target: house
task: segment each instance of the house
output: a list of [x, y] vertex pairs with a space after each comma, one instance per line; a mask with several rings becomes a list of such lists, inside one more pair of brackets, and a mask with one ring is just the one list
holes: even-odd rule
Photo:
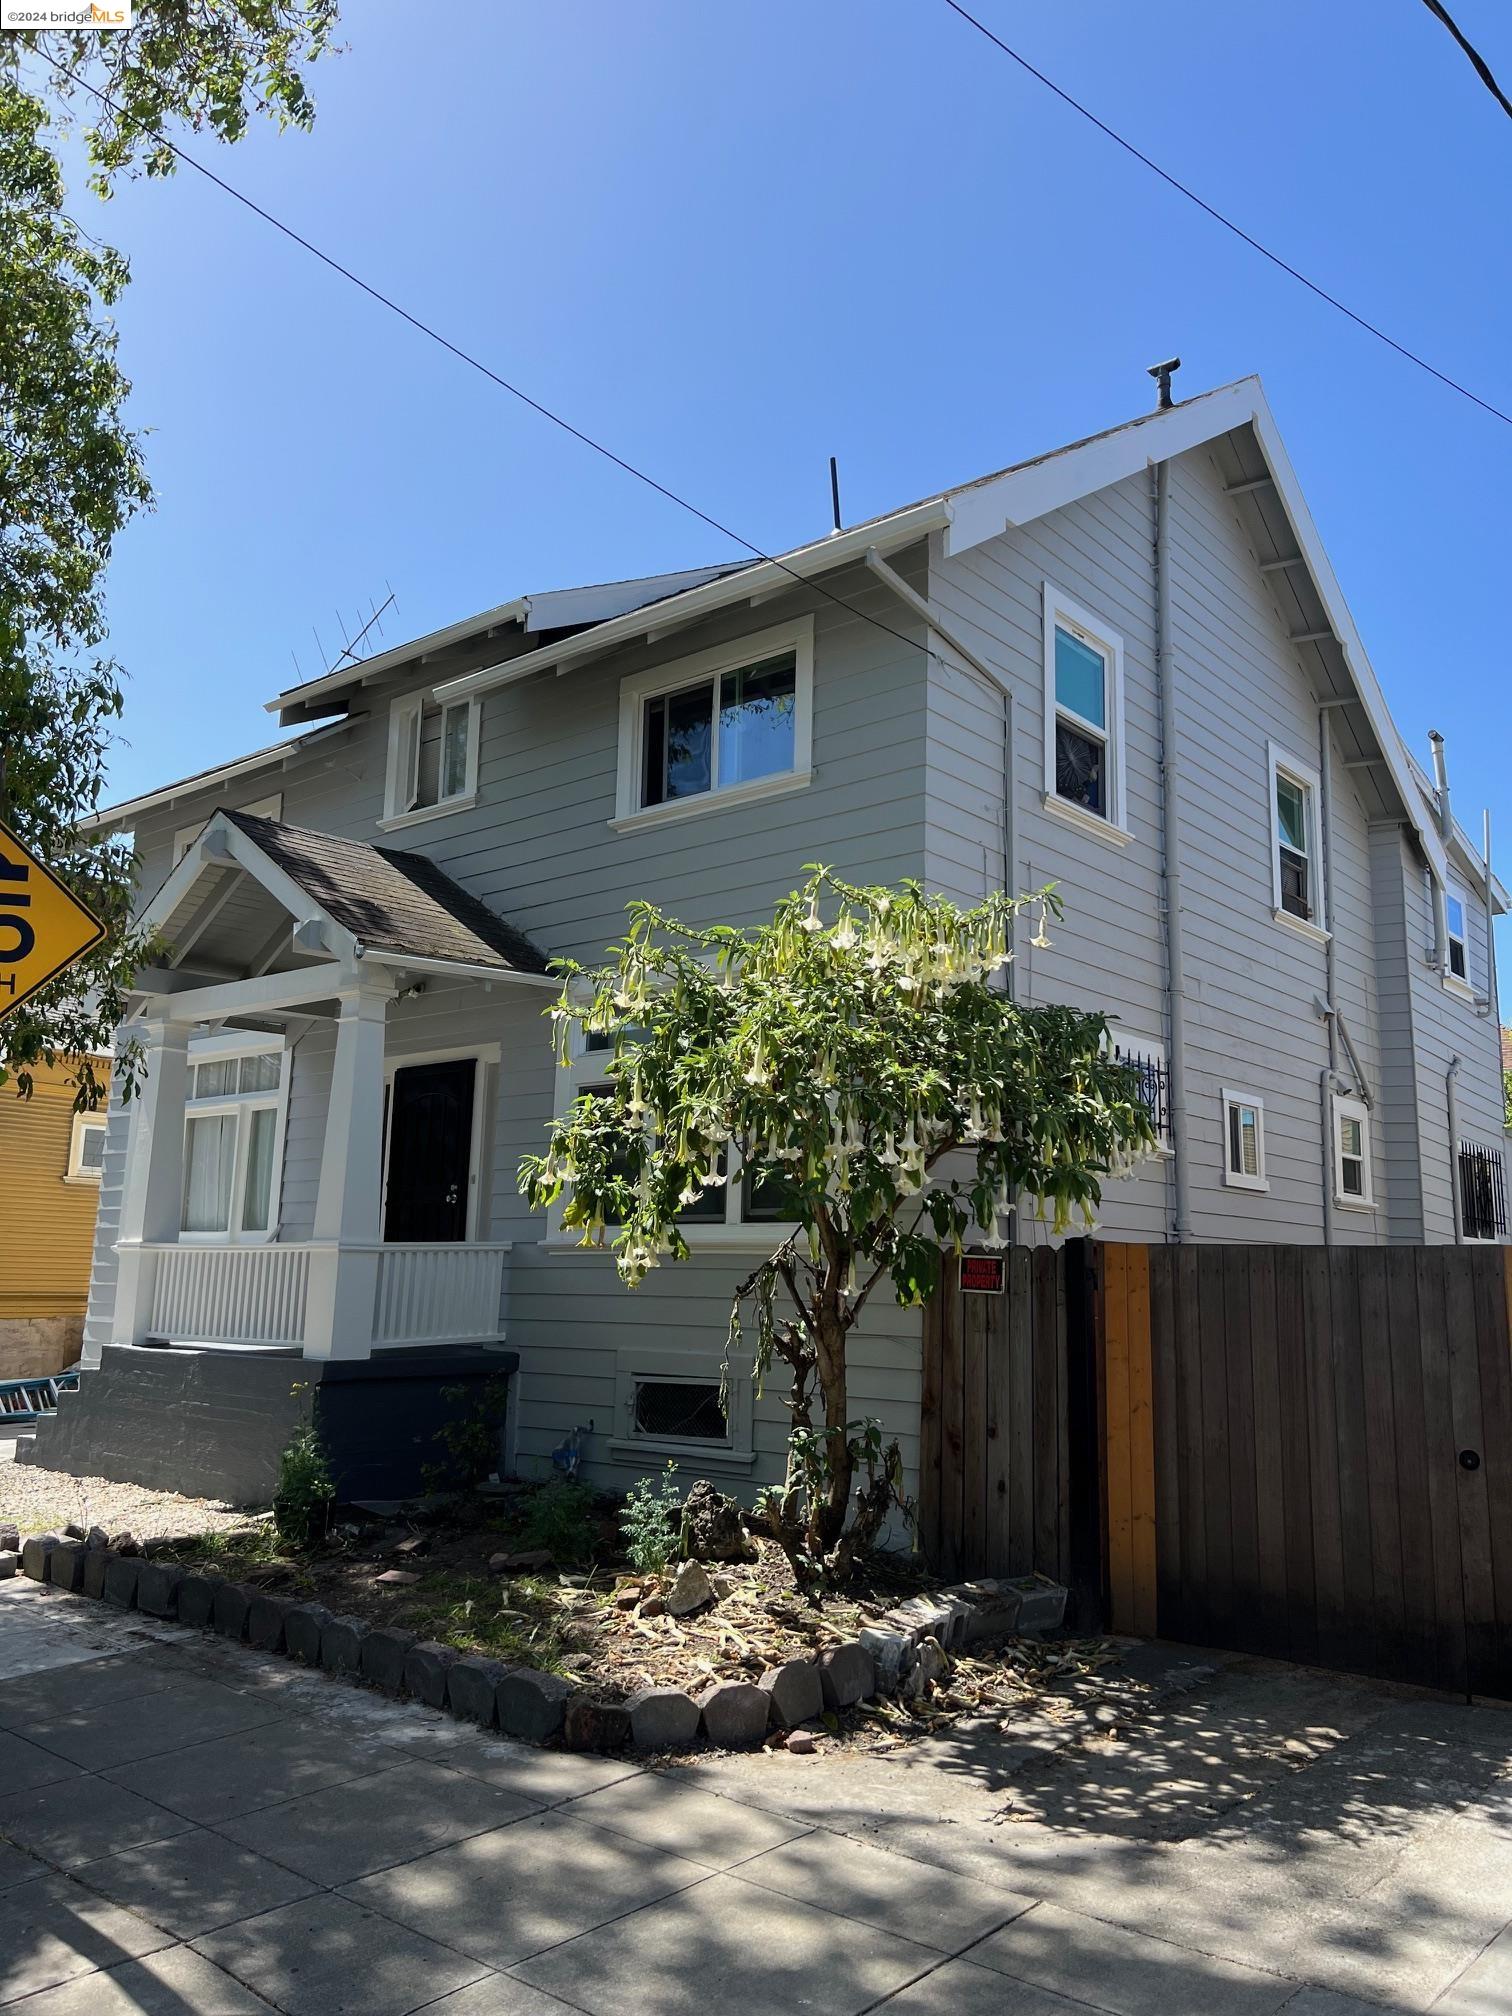
[[74, 1110], [75, 1089], [67, 1062], [35, 1066], [32, 1096], [18, 1098], [13, 1084], [0, 1088], [0, 1164], [6, 1176], [5, 1208], [0, 1214], [0, 1381], [50, 1376], [74, 1364], [80, 1356], [107, 1123], [105, 1108], [87, 1114]]
[[[736, 1381], [727, 1418], [717, 1388], [730, 1288], [774, 1230], [737, 1175], [688, 1226], [694, 1257], [626, 1291], [606, 1254], [582, 1251], [522, 1204], [514, 1173], [557, 1109], [604, 1070], [591, 1046], [556, 1067], [547, 1020], [552, 955], [597, 961], [639, 895], [696, 924], [760, 920], [816, 859], [861, 882], [915, 877], [966, 903], [991, 888], [1059, 885], [1068, 913], [1045, 947], [1021, 931], [1011, 981], [1023, 1002], [1069, 1002], [1110, 1012], [1122, 1053], [1141, 1061], [1164, 1153], [1107, 1190], [1101, 1228], [1111, 1239], [1386, 1244], [1507, 1238], [1493, 920], [1508, 896], [1453, 814], [1441, 744], [1428, 774], [1405, 751], [1253, 377], [764, 561], [520, 598], [282, 693], [268, 705], [294, 738], [111, 809], [98, 823], [136, 834], [147, 914], [173, 947], [169, 964], [140, 975], [144, 1096], [111, 1116], [85, 1356], [91, 1366], [156, 1345], [302, 1353], [308, 1366], [381, 1365], [384, 1353], [505, 1339], [520, 1361], [514, 1454], [528, 1468], [580, 1430], [587, 1475], [618, 1484], [672, 1457], [744, 1490], [781, 1472], [785, 1409]], [[852, 1398], [917, 1453], [920, 1317], [878, 1303], [853, 1343]], [[1049, 1236], [1026, 1212], [1018, 1237]]]

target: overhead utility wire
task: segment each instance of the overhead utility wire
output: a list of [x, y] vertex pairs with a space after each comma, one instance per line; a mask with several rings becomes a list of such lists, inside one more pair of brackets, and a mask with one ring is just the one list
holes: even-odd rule
[[1440, 369], [1300, 271], [1141, 150], [1045, 74], [957, 0], [943, 0], [948, 8], [1067, 105], [1178, 193], [1284, 273], [1401, 356], [1490, 415], [1512, 427], [1512, 415]]
[[[912, 649], [917, 647], [917, 641], [766, 551], [601, 442], [509, 380], [336, 259], [166, 137], [157, 136], [177, 160], [192, 169], [366, 295], [562, 431], [746, 551], [757, 560], [780, 569], [800, 585], [814, 589], [836, 605]], [[34, 51], [62, 75], [90, 93], [117, 116], [145, 130], [145, 126], [100, 89], [40, 48]], [[946, 663], [926, 641], [926, 653], [944, 667]]]
[[1489, 65], [1470, 42], [1446, 8], [1437, 0], [1424, 0], [1424, 4], [1446, 29], [1465, 55], [1489, 92], [1508, 116], [1512, 118], [1512, 103], [1499, 84]]

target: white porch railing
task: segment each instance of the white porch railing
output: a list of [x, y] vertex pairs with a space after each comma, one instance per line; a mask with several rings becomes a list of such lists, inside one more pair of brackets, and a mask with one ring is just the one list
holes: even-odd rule
[[373, 1340], [375, 1347], [448, 1341], [483, 1341], [499, 1334], [504, 1268], [509, 1247], [502, 1244], [385, 1244], [380, 1251]]
[[[312, 1265], [337, 1250], [319, 1242], [250, 1246], [159, 1244], [141, 1249], [153, 1268], [149, 1334], [177, 1342], [320, 1348], [320, 1340], [308, 1337], [308, 1318]], [[507, 1244], [390, 1244], [379, 1248], [370, 1348], [485, 1340], [498, 1336]]]
[[298, 1346], [303, 1344], [312, 1247], [306, 1244], [221, 1247], [165, 1243], [151, 1249], [155, 1265], [149, 1332], [176, 1341]]

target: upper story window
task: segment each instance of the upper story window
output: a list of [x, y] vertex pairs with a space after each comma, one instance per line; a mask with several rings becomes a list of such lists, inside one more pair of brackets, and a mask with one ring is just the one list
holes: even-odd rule
[[1263, 1190], [1269, 1188], [1266, 1174], [1263, 1101], [1248, 1094], [1225, 1089], [1222, 1093], [1224, 1121], [1224, 1181], [1227, 1186]]
[[1469, 961], [1465, 898], [1452, 884], [1447, 886], [1445, 896], [1448, 975], [1469, 985]]
[[1273, 744], [1269, 745], [1270, 804], [1273, 912], [1278, 919], [1322, 936], [1326, 929], [1322, 891], [1318, 771]]
[[429, 692], [408, 694], [391, 703], [384, 826], [410, 823], [476, 802], [480, 701], [471, 698], [440, 705]]
[[276, 1229], [283, 1126], [287, 1100], [287, 1055], [281, 1039], [243, 1037], [191, 1045], [186, 1103], [181, 1237], [190, 1242], [255, 1243], [271, 1239]]
[[813, 624], [806, 618], [623, 680], [621, 690], [619, 769], [616, 822], [655, 823], [807, 784], [811, 773]]
[[[283, 813], [283, 793], [276, 793], [234, 808], [250, 815], [280, 821]], [[177, 866], [201, 832], [211, 814], [177, 830], [173, 837], [173, 865]]]
[[1044, 582], [1045, 804], [1050, 810], [1115, 839], [1128, 838], [1124, 804], [1122, 640], [1048, 582]]

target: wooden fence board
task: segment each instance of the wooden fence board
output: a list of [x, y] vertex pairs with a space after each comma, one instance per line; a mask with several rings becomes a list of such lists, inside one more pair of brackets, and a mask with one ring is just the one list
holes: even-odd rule
[[1229, 1473], [1228, 1477], [1233, 1555], [1233, 1588], [1237, 1642], [1248, 1650], [1265, 1650], [1261, 1623], [1251, 1326], [1250, 1248], [1230, 1246], [1223, 1251], [1225, 1320], [1226, 1326]]
[[1181, 1448], [1183, 1444], [1174, 1279], [1177, 1248], [1149, 1248], [1150, 1336], [1153, 1371], [1152, 1463], [1154, 1469], [1156, 1565], [1156, 1631], [1177, 1636], [1173, 1621], [1180, 1615], [1184, 1546], [1181, 1493]]
[[1181, 1599], [1168, 1633], [1174, 1637], [1201, 1639], [1207, 1630], [1208, 1558], [1205, 1515], [1202, 1360], [1199, 1282], [1199, 1252], [1188, 1245], [1175, 1251], [1173, 1263], [1174, 1334], [1179, 1415], [1178, 1448], [1181, 1537]]
[[962, 1299], [962, 1523], [961, 1552], [963, 1564], [978, 1560], [985, 1555], [987, 1525], [988, 1455], [994, 1411], [988, 1389], [987, 1325], [992, 1298], [973, 1294]]
[[1481, 1247], [1470, 1254], [1475, 1290], [1476, 1326], [1481, 1372], [1482, 1440], [1478, 1445], [1486, 1478], [1491, 1520], [1493, 1581], [1495, 1610], [1487, 1656], [1471, 1676], [1475, 1692], [1512, 1696], [1512, 1343], [1509, 1339], [1509, 1293], [1505, 1251]]
[[1141, 1635], [1154, 1635], [1157, 1628], [1153, 1369], [1151, 1340], [1149, 1250], [1141, 1244], [1128, 1247], [1127, 1296], [1129, 1360], [1129, 1420], [1133, 1629]]
[[1386, 1270], [1393, 1391], [1393, 1408], [1402, 1547], [1406, 1677], [1431, 1686], [1437, 1678], [1437, 1620], [1427, 1451], [1424, 1426], [1416, 1256], [1410, 1247], [1394, 1247], [1386, 1252]]
[[1448, 1379], [1465, 1613], [1467, 1686], [1473, 1690], [1476, 1676], [1496, 1664], [1496, 1594], [1492, 1552], [1491, 1512], [1486, 1465], [1464, 1468], [1458, 1458], [1462, 1450], [1485, 1456], [1475, 1282], [1467, 1266], [1445, 1266], [1444, 1295]]
[[1114, 1630], [1134, 1630], [1133, 1498], [1130, 1438], [1128, 1247], [1111, 1244], [1103, 1249], [1102, 1338], [1103, 1342], [1105, 1459], [1110, 1613]]
[[1256, 1525], [1261, 1649], [1271, 1656], [1286, 1657], [1290, 1647], [1288, 1612], [1286, 1536], [1280, 1384], [1280, 1343], [1278, 1333], [1276, 1255], [1273, 1248], [1259, 1246], [1249, 1255], [1250, 1325]]
[[964, 1529], [965, 1425], [962, 1327], [959, 1315], [958, 1271], [953, 1268], [949, 1304], [941, 1335], [941, 1438], [942, 1442], [940, 1512], [938, 1558], [941, 1571], [952, 1578], [964, 1572]]
[[1276, 1368], [1280, 1455], [1277, 1473], [1282, 1512], [1287, 1651], [1291, 1658], [1311, 1663], [1318, 1655], [1311, 1493], [1311, 1434], [1303, 1296], [1302, 1252], [1298, 1248], [1280, 1248], [1275, 1251]]
[[1207, 1572], [1200, 1603], [1205, 1635], [1217, 1634], [1216, 1642], [1231, 1645], [1234, 1617], [1232, 1509], [1229, 1488], [1228, 1358], [1224, 1283], [1223, 1248], [1199, 1249], [1197, 1278], [1202, 1376], [1203, 1522], [1206, 1542]]
[[[937, 1545], [941, 1527], [941, 1384], [942, 1338], [950, 1289], [946, 1284], [925, 1305], [923, 1320], [923, 1356], [920, 1413], [920, 1465], [919, 1516], [920, 1532], [927, 1551]], [[949, 1267], [943, 1270], [948, 1284]]]
[[1062, 1379], [1064, 1305], [1063, 1270], [1058, 1253], [1043, 1248], [1024, 1253], [1022, 1300], [1032, 1311], [1031, 1417], [1029, 1431], [1032, 1467], [1032, 1561], [1061, 1580], [1059, 1568], [1044, 1565], [1061, 1560], [1060, 1499], [1059, 1473], [1061, 1417], [1064, 1406]]
[[1027, 1292], [1021, 1302], [1014, 1346], [1008, 1357], [1007, 1371], [1010, 1415], [1013, 1423], [1012, 1451], [1008, 1480], [1008, 1560], [1012, 1574], [1030, 1573], [1035, 1561], [1035, 1529], [1034, 1506], [1036, 1451], [1034, 1400], [1034, 1362], [1039, 1346], [1039, 1333], [1044, 1314], [1039, 1286], [1032, 1269], [1025, 1278]]
[[1453, 1426], [1446, 1325], [1444, 1248], [1408, 1249], [1417, 1275], [1418, 1348], [1434, 1592], [1434, 1666], [1437, 1685], [1462, 1693], [1468, 1690], [1466, 1655], [1465, 1596], [1461, 1558], [1460, 1525]]
[[1381, 1672], [1405, 1671], [1410, 1659], [1403, 1588], [1400, 1497], [1395, 1442], [1395, 1401], [1385, 1266], [1362, 1265], [1359, 1274], [1364, 1405], [1375, 1617], [1378, 1637], [1377, 1655]]
[[[1359, 1267], [1376, 1267], [1378, 1258], [1341, 1249], [1333, 1255], [1330, 1271], [1332, 1296], [1330, 1324], [1334, 1410], [1333, 1421], [1341, 1554], [1340, 1618], [1332, 1617], [1326, 1653], [1320, 1644], [1317, 1655], [1332, 1663], [1343, 1663], [1351, 1632], [1366, 1670], [1385, 1671], [1378, 1648], [1365, 1403], [1366, 1355], [1362, 1342]], [[1372, 1338], [1372, 1355], [1379, 1351], [1380, 1338]], [[1349, 1630], [1342, 1630], [1339, 1618], [1349, 1620]]]

